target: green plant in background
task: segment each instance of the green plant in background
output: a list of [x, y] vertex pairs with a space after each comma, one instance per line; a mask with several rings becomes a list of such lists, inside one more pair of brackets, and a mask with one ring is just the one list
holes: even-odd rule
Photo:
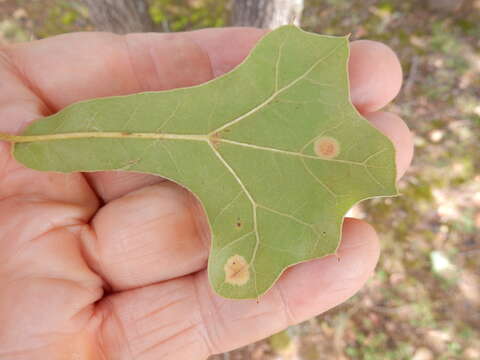
[[287, 356], [295, 351], [295, 346], [293, 338], [288, 329], [283, 331], [282, 331], [273, 335], [269, 337], [268, 342], [273, 351], [280, 355]]
[[56, 2], [51, 7], [47, 7], [47, 11], [44, 19], [42, 19], [42, 25], [38, 28], [37, 36], [40, 38], [56, 35], [77, 30], [88, 23], [88, 9], [78, 1], [71, 1], [61, 0]]
[[193, 0], [180, 2], [172, 0], [151, 0], [149, 8], [149, 12], [153, 22], [159, 26], [159, 28], [165, 31], [177, 31], [210, 27], [219, 27], [224, 26], [226, 22], [228, 1], [224, 0]]
[[0, 22], [0, 31], [1, 37], [11, 42], [23, 42], [29, 40], [29, 36], [28, 32], [23, 28], [21, 24], [14, 20], [7, 19]]
[[[355, 345], [349, 345], [345, 350], [346, 355], [353, 359], [366, 360], [412, 360], [413, 348], [410, 344], [403, 342], [399, 342], [393, 346], [389, 342], [389, 338], [383, 333], [378, 333], [365, 337], [361, 332], [358, 336], [357, 341]], [[385, 349], [382, 351], [377, 351], [380, 349]]]

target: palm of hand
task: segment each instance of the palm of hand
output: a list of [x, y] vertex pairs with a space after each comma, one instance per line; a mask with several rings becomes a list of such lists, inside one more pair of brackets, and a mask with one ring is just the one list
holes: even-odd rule
[[[203, 359], [213, 353], [225, 351], [259, 339], [324, 311], [342, 302], [358, 290], [372, 272], [378, 257], [378, 243], [373, 229], [361, 221], [350, 219], [345, 222], [339, 263], [330, 257], [298, 265], [288, 270], [274, 288], [258, 302], [225, 300], [213, 294], [206, 279], [205, 270], [209, 244], [208, 229], [200, 206], [192, 196], [176, 185], [148, 175], [121, 173], [63, 174], [41, 173], [22, 167], [11, 158], [8, 144], [0, 143], [0, 321], [0, 359]], [[27, 123], [83, 99], [198, 84], [230, 69], [240, 62], [263, 32], [255, 29], [208, 30], [176, 35], [143, 34], [120, 37], [107, 34], [75, 34], [5, 48], [0, 59], [0, 78], [7, 89], [0, 94], [0, 132], [17, 132]], [[404, 123], [393, 114], [374, 111], [388, 103], [397, 93], [401, 80], [401, 72], [395, 56], [388, 48], [377, 43], [364, 41], [352, 44], [351, 72], [352, 101], [371, 121], [390, 137], [396, 146], [399, 173], [404, 173], [412, 156], [411, 138]]]

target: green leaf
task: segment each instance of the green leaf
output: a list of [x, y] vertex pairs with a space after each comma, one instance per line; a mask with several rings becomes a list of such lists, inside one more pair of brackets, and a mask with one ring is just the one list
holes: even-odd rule
[[394, 149], [390, 141], [360, 116], [349, 100], [347, 65], [349, 47], [347, 37], [322, 36], [305, 32], [293, 26], [285, 26], [271, 32], [260, 41], [246, 60], [232, 72], [202, 85], [194, 87], [91, 100], [72, 105], [55, 114], [30, 125], [22, 135], [9, 140], [16, 142], [14, 153], [17, 160], [34, 169], [64, 172], [110, 170], [124, 170], [161, 175], [186, 187], [200, 199], [207, 214], [212, 233], [212, 244], [208, 267], [209, 280], [217, 293], [227, 298], [257, 298], [268, 290], [284, 270], [293, 264], [335, 253], [339, 244], [343, 217], [352, 205], [367, 197], [396, 195]]

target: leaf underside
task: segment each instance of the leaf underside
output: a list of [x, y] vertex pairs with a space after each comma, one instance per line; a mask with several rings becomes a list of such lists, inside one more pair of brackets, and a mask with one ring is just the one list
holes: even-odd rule
[[256, 46], [244, 62], [228, 74], [196, 87], [90, 100], [71, 105], [56, 114], [31, 124], [22, 135], [32, 136], [32, 142], [15, 144], [14, 157], [25, 165], [38, 170], [63, 172], [117, 170], [157, 174], [183, 185], [195, 194], [201, 202], [208, 217], [212, 235], [212, 244], [208, 267], [209, 280], [217, 293], [228, 298], [257, 298], [268, 290], [287, 267], [297, 263], [335, 253], [339, 244], [343, 217], [351, 206], [366, 198], [395, 195], [395, 153], [390, 141], [361, 117], [350, 102], [347, 66], [349, 46], [347, 37], [322, 36], [305, 32], [293, 26], [284, 26], [266, 35]]

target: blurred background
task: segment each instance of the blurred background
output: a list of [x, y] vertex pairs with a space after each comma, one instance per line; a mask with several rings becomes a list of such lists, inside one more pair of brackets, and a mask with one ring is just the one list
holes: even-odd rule
[[77, 1], [55, 0], [0, 0], [0, 43], [22, 42], [68, 32], [99, 29], [122, 33], [134, 31], [177, 31], [232, 25], [253, 25], [272, 28], [286, 22], [297, 22], [306, 30], [333, 35], [352, 34], [352, 39], [366, 38], [385, 42], [398, 53], [404, 72], [404, 85], [399, 97], [386, 109], [398, 114], [406, 120], [415, 136], [416, 151], [412, 167], [400, 184], [401, 198], [369, 200], [355, 209], [355, 215], [373, 223], [380, 234], [383, 250], [376, 273], [364, 289], [344, 304], [326, 313], [255, 344], [229, 353], [215, 356], [210, 360], [231, 359], [299, 359], [311, 360], [324, 359], [411, 359], [415, 360], [480, 359], [480, 0], [235, 0], [87, 0]]

